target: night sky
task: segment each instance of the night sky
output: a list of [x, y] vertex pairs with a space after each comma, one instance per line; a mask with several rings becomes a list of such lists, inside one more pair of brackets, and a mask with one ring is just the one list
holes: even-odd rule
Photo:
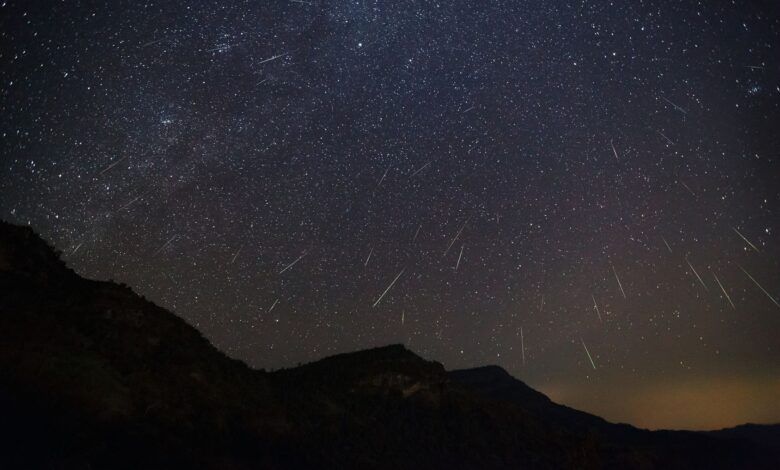
[[195, 325], [221, 350], [258, 368], [278, 369], [337, 353], [398, 342], [450, 369], [496, 363], [557, 401], [615, 420], [648, 427], [714, 428], [746, 422], [780, 422], [780, 54], [780, 6], [774, 1], [578, 1], [168, 1], [24, 1], [0, 2], [0, 219], [32, 226], [61, 251], [68, 264], [85, 277], [121, 281]]

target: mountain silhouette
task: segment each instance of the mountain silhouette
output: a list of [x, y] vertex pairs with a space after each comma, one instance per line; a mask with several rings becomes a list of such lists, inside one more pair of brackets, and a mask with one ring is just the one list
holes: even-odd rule
[[217, 468], [221, 469], [300, 468], [780, 468], [780, 426], [748, 425], [716, 432], [647, 431], [618, 424], [555, 403], [495, 366], [447, 372], [440, 363], [424, 360], [400, 344], [329, 357], [313, 363], [273, 372], [252, 369], [218, 351], [194, 328], [175, 315], [135, 294], [127, 285], [83, 279], [62, 263], [58, 254], [29, 228], [0, 222], [0, 468]]

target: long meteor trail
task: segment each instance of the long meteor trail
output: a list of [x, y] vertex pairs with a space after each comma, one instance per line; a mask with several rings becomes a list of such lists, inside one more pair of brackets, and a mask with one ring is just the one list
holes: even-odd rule
[[738, 265], [740, 268], [752, 281], [779, 309], [780, 305], [774, 297], [769, 294], [769, 292], [764, 289], [753, 276], [752, 276], [740, 265]]
[[708, 289], [706, 285], [698, 273], [688, 259], [686, 257], [686, 262], [702, 286], [705, 290], [709, 290]]
[[178, 235], [174, 235], [164, 244], [154, 252], [152, 256], [155, 256], [172, 243], [177, 236]]
[[596, 366], [587, 347], [581, 337], [581, 341], [583, 348], [584, 348], [588, 358], [594, 370], [596, 369]]
[[458, 239], [469, 220], [469, 218], [466, 219], [466, 220], [458, 231], [457, 233], [448, 246], [444, 253], [444, 257], [446, 255], [453, 245], [457, 239]]
[[295, 260], [280, 271], [279, 274], [281, 274], [293, 267], [296, 264], [308, 253], [305, 252], [302, 254]]
[[680, 180], [681, 185], [693, 196], [696, 197], [696, 195], [694, 192], [684, 181]]
[[376, 307], [397, 281], [401, 276], [405, 269], [404, 267], [398, 274], [388, 286], [385, 290], [380, 296], [374, 303], [371, 307]]
[[99, 172], [98, 176], [102, 176], [102, 175], [110, 170], [128, 158], [129, 155], [126, 155], [108, 166], [100, 172]]
[[418, 174], [430, 165], [432, 162], [429, 161], [413, 173], [409, 178], [411, 178], [417, 175]]
[[614, 266], [613, 264], [612, 268], [619, 287], [623, 297], [626, 298], [626, 294], [625, 293], [621, 282]]
[[681, 107], [677, 105], [665, 97], [663, 96], [661, 96], [662, 99], [672, 106], [677, 110], [686, 115], [687, 115], [687, 111]]
[[670, 253], [672, 253], [672, 250], [669, 244], [665, 238], [666, 237], [661, 236], [662, 239], [665, 245], [669, 252]]
[[521, 326], [520, 330], [521, 348], [522, 359], [522, 363], [524, 366], [526, 362], [525, 359], [525, 353], [524, 342], [523, 329]]
[[602, 318], [600, 314], [600, 311], [596, 302], [595, 297], [592, 293], [592, 296], [593, 304], [599, 320], [601, 323], [602, 319]]
[[715, 273], [713, 272], [712, 274], [723, 293], [733, 309], [736, 309], [734, 304], [732, 300], [727, 292], [719, 279]]
[[258, 65], [272, 61], [288, 55], [288, 53], [284, 53], [276, 55], [275, 55], [269, 58], [262, 60], [256, 64]]
[[757, 247], [752, 243], [744, 236], [734, 227], [732, 227], [735, 232], [755, 251], [758, 253], [759, 253], [759, 251]]

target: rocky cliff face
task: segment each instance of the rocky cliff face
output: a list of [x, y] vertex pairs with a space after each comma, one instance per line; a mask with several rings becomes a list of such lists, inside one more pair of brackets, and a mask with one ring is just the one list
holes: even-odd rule
[[0, 467], [5, 468], [624, 468], [693, 468], [775, 468], [779, 461], [771, 449], [776, 430], [760, 426], [761, 440], [749, 440], [750, 428], [716, 436], [693, 433], [653, 433], [608, 423], [596, 417], [557, 405], [496, 367], [450, 372], [398, 345], [330, 357], [308, 365], [270, 373], [253, 369], [220, 353], [195, 329], [176, 316], [136, 295], [126, 286], [82, 279], [61, 263], [56, 253], [29, 229], [0, 223], [0, 412], [4, 419], [0, 434]]

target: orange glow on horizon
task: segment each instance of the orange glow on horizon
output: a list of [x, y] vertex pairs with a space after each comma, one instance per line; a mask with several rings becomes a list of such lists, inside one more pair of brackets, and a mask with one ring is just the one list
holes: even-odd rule
[[[654, 429], [715, 430], [747, 423], [771, 424], [780, 422], [780, 375], [755, 377], [743, 376], [688, 378], [683, 377], [650, 383], [615, 381], [611, 384], [590, 384], [584, 389], [563, 384], [540, 386], [540, 390], [556, 402], [600, 416], [612, 422], [628, 423], [641, 428]], [[610, 389], [621, 392], [607, 396], [597, 391], [596, 386], [599, 390]]]

